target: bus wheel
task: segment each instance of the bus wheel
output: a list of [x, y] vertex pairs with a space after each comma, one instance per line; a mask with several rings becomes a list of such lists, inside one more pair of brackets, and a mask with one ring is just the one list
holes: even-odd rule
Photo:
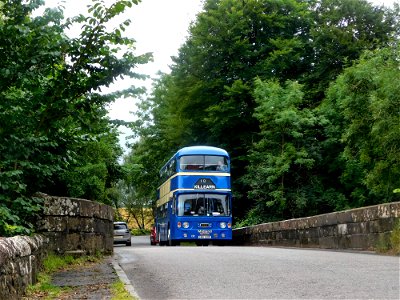
[[158, 235], [159, 246], [164, 246], [164, 244], [165, 242], [161, 240], [161, 236], [159, 232]]
[[176, 241], [171, 239], [170, 228], [168, 228], [168, 236], [167, 245], [170, 246], [175, 246], [180, 245], [180, 243]]
[[170, 229], [168, 226], [167, 237], [167, 246], [173, 246], [173, 241], [171, 239]]

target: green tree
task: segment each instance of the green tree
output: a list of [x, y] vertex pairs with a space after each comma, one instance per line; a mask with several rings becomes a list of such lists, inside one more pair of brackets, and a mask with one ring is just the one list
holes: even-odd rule
[[[399, 138], [400, 126], [400, 108], [399, 86], [395, 80], [400, 77], [399, 50], [398, 45], [371, 52], [367, 52], [356, 64], [345, 71], [331, 87], [323, 108], [330, 117], [330, 123], [327, 128], [331, 137], [337, 139], [337, 145], [343, 150], [342, 157], [344, 168], [341, 178], [352, 200], [351, 207], [393, 201], [398, 199], [398, 195], [392, 192], [398, 187], [398, 180], [400, 173], [400, 142]], [[339, 112], [339, 116], [331, 112], [333, 111]], [[340, 147], [340, 142], [345, 147]]]
[[[364, 0], [346, 0], [342, 1], [320, 0], [316, 1], [272, 0], [257, 1], [209, 0], [204, 3], [204, 8], [190, 28], [189, 38], [180, 49], [169, 74], [163, 75], [152, 96], [144, 105], [149, 127], [144, 123], [139, 126], [145, 133], [144, 138], [139, 141], [141, 148], [158, 155], [148, 155], [157, 158], [158, 168], [181, 146], [205, 144], [223, 147], [232, 155], [233, 190], [235, 194], [234, 213], [241, 218], [252, 205], [263, 206], [247, 197], [251, 180], [245, 180], [246, 169], [249, 163], [249, 153], [255, 150], [263, 157], [269, 153], [263, 153], [262, 148], [252, 149], [262, 137], [259, 124], [262, 117], [253, 113], [258, 106], [254, 93], [254, 77], [263, 80], [272, 80], [283, 85], [289, 80], [298, 82], [302, 85], [303, 99], [296, 109], [303, 113], [319, 106], [330, 83], [366, 49], [374, 49], [391, 43], [398, 35], [399, 10], [374, 7]], [[283, 203], [286, 207], [272, 213], [288, 215], [326, 211], [347, 207], [346, 196], [340, 184], [333, 184], [332, 175], [341, 174], [339, 165], [344, 163], [339, 159], [340, 149], [335, 148], [334, 138], [325, 136], [324, 115], [317, 109], [309, 113], [314, 117], [318, 116], [318, 122], [313, 126], [300, 126], [310, 140], [310, 146], [305, 145], [305, 150], [296, 143], [293, 156], [287, 157], [288, 161], [294, 161], [305, 152], [314, 161], [310, 170], [302, 166], [307, 184], [297, 195], [294, 187], [301, 173], [294, 162], [283, 178], [293, 178], [294, 185], [284, 183], [292, 200]]]
[[310, 65], [300, 82], [306, 85], [308, 91], [307, 98], [312, 107], [319, 105], [320, 101], [324, 98], [326, 89], [329, 87], [330, 82], [334, 81], [344, 68], [352, 64], [350, 63], [359, 58], [363, 51], [370, 50], [389, 45], [392, 40], [399, 36], [399, 11], [397, 5], [393, 10], [387, 8], [375, 6], [368, 1], [362, 0], [343, 0], [341, 1], [331, 0], [310, 1], [310, 10], [312, 14], [313, 24], [308, 35], [310, 43], [308, 50], [311, 50], [305, 59]]
[[[170, 75], [165, 75], [161, 89], [157, 89], [153, 101], [154, 124], [162, 135], [163, 139], [170, 148], [164, 160], [180, 147], [197, 144], [207, 144], [226, 148], [233, 158], [233, 171], [239, 179], [244, 173], [247, 152], [252, 142], [257, 136], [257, 121], [253, 118], [254, 102], [251, 94], [254, 77], [258, 75], [273, 77], [273, 71], [265, 70], [266, 60], [270, 54], [285, 46], [279, 46], [278, 40], [283, 44], [296, 44], [301, 51], [301, 37], [294, 37], [295, 33], [301, 31], [300, 27], [306, 27], [307, 19], [298, 17], [307, 14], [306, 5], [293, 1], [206, 1], [203, 12], [199, 15], [197, 21], [190, 29], [190, 36], [186, 43], [181, 47]], [[292, 62], [292, 77], [301, 64], [300, 57], [298, 62]], [[234, 184], [237, 195], [245, 192], [240, 189], [239, 181], [235, 180]], [[244, 209], [238, 197], [235, 205], [239, 213]], [[287, 57], [293, 55], [288, 53]]]
[[54, 186], [58, 191], [62, 185], [67, 190], [63, 193], [73, 197], [88, 199], [105, 203], [110, 205], [114, 202], [109, 196], [109, 189], [114, 188], [116, 183], [123, 178], [123, 171], [117, 160], [122, 155], [122, 151], [118, 145], [118, 136], [116, 131], [102, 136], [98, 140], [88, 141], [86, 143], [79, 145], [77, 150], [78, 156], [74, 163], [70, 166], [60, 178], [61, 182]]
[[[44, 3], [40, 0], [20, 1], [2, 1], [0, 8], [0, 47], [3, 57], [0, 64], [0, 235], [22, 232], [27, 232], [32, 226], [32, 217], [39, 208], [39, 200], [31, 196], [38, 191], [44, 191], [56, 181], [63, 171], [76, 166], [75, 160], [84, 158], [79, 156], [78, 149], [85, 148], [85, 143], [111, 131], [111, 126], [106, 117], [106, 106], [120, 96], [136, 95], [137, 90], [133, 88], [108, 94], [101, 93], [101, 87], [110, 85], [119, 77], [124, 76], [140, 78], [134, 71], [135, 65], [148, 62], [149, 55], [134, 56], [134, 40], [121, 35], [129, 23], [129, 19], [111, 30], [107, 26], [110, 20], [138, 1], [117, 1], [109, 7], [105, 6], [102, 1], [94, 0], [88, 15], [64, 20], [61, 9], [46, 9], [42, 16], [32, 17], [32, 12]], [[68, 38], [63, 30], [75, 24], [81, 27], [81, 34], [75, 38]]]
[[264, 82], [258, 79], [256, 80], [255, 97], [257, 105], [254, 114], [260, 124], [260, 133], [261, 139], [255, 144], [250, 156], [250, 163], [245, 181], [250, 185], [249, 197], [256, 200], [259, 215], [265, 219], [280, 219], [300, 216], [311, 211], [316, 211], [316, 191], [311, 187], [319, 182], [311, 172], [318, 157], [318, 144], [313, 135], [313, 129], [319, 121], [310, 109], [301, 108], [305, 100], [299, 83], [288, 81], [283, 88], [277, 81]]

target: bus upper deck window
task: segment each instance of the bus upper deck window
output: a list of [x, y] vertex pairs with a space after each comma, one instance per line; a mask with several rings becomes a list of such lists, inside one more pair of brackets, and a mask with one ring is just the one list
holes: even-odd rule
[[180, 159], [180, 170], [191, 171], [203, 170], [204, 164], [204, 156], [197, 155], [193, 155], [191, 156], [182, 156]]
[[227, 172], [228, 170], [228, 165], [227, 158], [222, 156], [206, 156], [205, 159], [205, 168], [206, 170], [215, 171], [220, 171]]

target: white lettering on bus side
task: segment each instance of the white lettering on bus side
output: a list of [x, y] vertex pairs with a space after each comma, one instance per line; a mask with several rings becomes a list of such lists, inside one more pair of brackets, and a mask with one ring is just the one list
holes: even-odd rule
[[194, 185], [194, 189], [216, 189], [216, 186], [214, 185]]

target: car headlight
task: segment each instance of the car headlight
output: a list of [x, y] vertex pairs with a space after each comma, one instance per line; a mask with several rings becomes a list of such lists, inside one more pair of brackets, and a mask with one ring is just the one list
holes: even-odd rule
[[226, 229], [226, 223], [224, 222], [220, 222], [220, 228], [224, 229], [225, 227]]
[[187, 229], [188, 227], [189, 229], [189, 222], [183, 222], [183, 228]]

